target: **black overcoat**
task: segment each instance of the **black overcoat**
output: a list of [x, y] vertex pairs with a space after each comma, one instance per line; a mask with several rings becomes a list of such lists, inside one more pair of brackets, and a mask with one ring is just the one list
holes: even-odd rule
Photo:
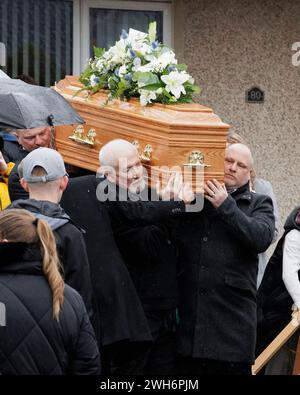
[[143, 309], [130, 276], [115, 242], [108, 214], [105, 205], [97, 200], [96, 193], [98, 182], [94, 175], [90, 175], [71, 179], [62, 199], [61, 204], [69, 215], [85, 230], [85, 238], [90, 265], [91, 275], [100, 325], [100, 333], [97, 325], [97, 334], [100, 345], [107, 346], [121, 341], [134, 342], [150, 342], [152, 339]]
[[266, 250], [271, 243], [275, 227], [272, 203], [270, 198], [250, 192], [248, 184], [229, 195], [220, 207], [215, 209], [207, 200], [201, 213], [187, 213], [180, 228], [180, 264], [182, 271], [179, 280], [179, 293], [180, 297], [179, 308], [179, 351], [181, 355], [202, 358], [243, 363], [252, 363], [254, 359], [254, 353], [256, 337], [256, 298], [257, 254]]

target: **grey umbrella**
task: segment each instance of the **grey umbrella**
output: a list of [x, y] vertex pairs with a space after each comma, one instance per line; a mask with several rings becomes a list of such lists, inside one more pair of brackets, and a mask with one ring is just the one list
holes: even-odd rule
[[0, 78], [10, 79], [10, 77], [0, 69]]
[[8, 79], [0, 78], [0, 129], [6, 128], [17, 129], [28, 129], [48, 125], [54, 126], [58, 125], [84, 123], [84, 120], [80, 116], [63, 97], [53, 89], [28, 84], [20, 80], [12, 79]]

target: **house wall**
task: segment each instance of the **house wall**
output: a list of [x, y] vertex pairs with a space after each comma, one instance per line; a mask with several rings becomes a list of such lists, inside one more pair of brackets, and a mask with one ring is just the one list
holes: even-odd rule
[[[175, 49], [179, 59], [188, 64], [190, 73], [203, 90], [196, 101], [213, 108], [223, 121], [230, 124], [233, 130], [243, 136], [250, 146], [254, 155], [256, 171], [259, 177], [265, 178], [271, 182], [278, 201], [282, 223], [295, 205], [300, 205], [300, 168], [297, 153], [300, 153], [300, 66], [296, 67], [292, 65], [292, 44], [300, 39], [300, 0], [175, 0]], [[261, 104], [249, 104], [245, 102], [245, 91], [253, 86], [259, 86], [265, 93], [265, 102]]]

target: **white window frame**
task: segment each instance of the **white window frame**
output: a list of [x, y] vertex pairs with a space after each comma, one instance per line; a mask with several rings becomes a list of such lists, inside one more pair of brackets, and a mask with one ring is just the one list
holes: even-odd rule
[[163, 30], [164, 44], [173, 47], [173, 21], [172, 17], [173, 13], [173, 1], [171, 0], [167, 2], [151, 1], [153, 2], [145, 1], [96, 0], [73, 0], [74, 5], [73, 12], [74, 17], [73, 30], [73, 74], [80, 74], [85, 67], [87, 59], [90, 57], [90, 35], [89, 12], [89, 8], [104, 8], [117, 9], [138, 10], [161, 11], [163, 12]]
[[4, 43], [0, 42], [0, 66], [4, 66], [5, 68], [6, 64], [6, 47]]

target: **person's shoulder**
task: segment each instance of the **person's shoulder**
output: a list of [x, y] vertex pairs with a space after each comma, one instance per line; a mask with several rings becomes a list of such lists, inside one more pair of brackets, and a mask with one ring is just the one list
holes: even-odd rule
[[254, 182], [254, 189], [256, 193], [260, 194], [264, 194], [268, 195], [270, 191], [272, 191], [273, 190], [271, 182], [261, 178], [257, 178]]
[[72, 299], [76, 300], [80, 302], [82, 301], [82, 298], [78, 291], [74, 289], [74, 288], [69, 285], [65, 283], [64, 288], [64, 296], [68, 299]]
[[70, 305], [78, 311], [84, 312], [85, 306], [81, 295], [73, 288], [67, 284], [65, 284], [64, 290], [64, 294], [65, 300], [69, 302]]
[[78, 226], [74, 223], [72, 221], [72, 219], [70, 220], [64, 224], [59, 228], [62, 232], [63, 233], [69, 237], [67, 238], [75, 238], [79, 239], [83, 238], [83, 230]]
[[20, 163], [29, 153], [29, 152], [23, 149], [17, 142], [9, 141], [4, 141], [4, 150], [7, 155], [10, 161], [14, 162], [18, 162]]
[[71, 190], [79, 188], [88, 188], [97, 185], [96, 181], [96, 177], [93, 173], [92, 175], [88, 175], [80, 176], [72, 178], [69, 179], [68, 189]]
[[251, 191], [250, 193], [251, 195], [251, 199], [254, 203], [256, 205], [262, 205], [266, 204], [272, 206], [273, 208], [273, 202], [271, 196], [264, 192]]

